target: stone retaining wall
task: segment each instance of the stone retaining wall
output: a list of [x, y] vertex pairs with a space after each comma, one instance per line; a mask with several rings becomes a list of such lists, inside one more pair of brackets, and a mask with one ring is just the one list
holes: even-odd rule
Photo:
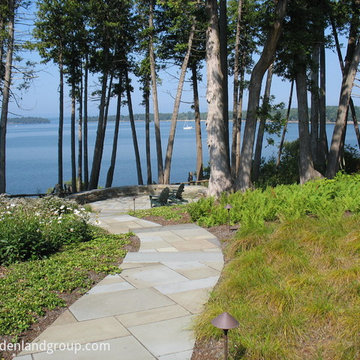
[[[152, 195], [159, 194], [165, 187], [169, 187], [172, 191], [178, 189], [179, 185], [157, 185], [150, 185], [128, 186], [116, 187], [86, 191], [70, 195], [66, 198], [74, 200], [81, 204], [83, 204], [120, 197], [138, 196], [145, 195]], [[201, 196], [206, 196], [207, 188], [203, 186], [195, 185], [186, 185], [183, 194], [184, 198], [193, 198]]]

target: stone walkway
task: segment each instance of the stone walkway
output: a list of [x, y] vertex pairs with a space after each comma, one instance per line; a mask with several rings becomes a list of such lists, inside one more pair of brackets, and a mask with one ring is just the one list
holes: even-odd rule
[[92, 220], [115, 234], [132, 230], [141, 239], [140, 252], [127, 254], [121, 267], [122, 271], [120, 275], [109, 275], [67, 309], [56, 321], [34, 340], [29, 351], [24, 351], [16, 359], [20, 360], [69, 359], [90, 360], [94, 359], [145, 360], [155, 359], [166, 360], [191, 360], [194, 338], [191, 330], [193, 318], [201, 312], [202, 306], [208, 299], [209, 293], [218, 280], [223, 266], [223, 258], [218, 241], [212, 234], [194, 224], [162, 226], [123, 214], [118, 200], [107, 200], [91, 204], [99, 214]]

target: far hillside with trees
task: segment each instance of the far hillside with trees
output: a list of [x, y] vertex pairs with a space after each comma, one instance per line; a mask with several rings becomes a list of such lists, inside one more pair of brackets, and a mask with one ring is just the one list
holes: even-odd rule
[[[326, 106], [326, 120], [329, 122], [335, 122], [336, 120], [338, 106]], [[194, 112], [190, 111], [186, 112], [179, 113], [177, 119], [180, 120], [194, 120]], [[289, 115], [289, 121], [298, 121], [298, 108], [291, 108]], [[160, 121], [167, 121], [171, 119], [173, 113], [159, 113], [159, 117]], [[138, 113], [133, 115], [135, 121], [145, 121], [145, 114], [141, 113]], [[207, 119], [207, 112], [201, 112], [200, 115], [200, 119], [204, 121]], [[88, 118], [88, 121], [93, 122], [98, 122], [98, 116], [92, 116]], [[120, 120], [123, 121], [130, 121], [129, 115], [121, 115]], [[278, 111], [280, 111], [281, 117], [285, 119], [286, 115], [286, 109], [282, 109]], [[108, 116], [108, 121], [116, 121], [116, 116], [114, 115]], [[360, 115], [360, 107], [356, 106], [355, 109], [358, 118]], [[149, 114], [151, 122], [155, 121], [154, 120], [154, 113]], [[233, 112], [229, 110], [229, 119], [231, 120], [233, 116]], [[245, 120], [247, 113], [246, 109], [243, 113], [243, 120]], [[348, 121], [352, 120], [351, 113], [348, 116]], [[309, 110], [309, 115], [311, 112], [311, 107]], [[10, 122], [14, 119], [10, 119]], [[270, 121], [270, 115], [269, 118]]]
[[9, 124], [45, 124], [50, 123], [50, 120], [45, 118], [35, 117], [20, 117], [16, 118], [9, 118]]

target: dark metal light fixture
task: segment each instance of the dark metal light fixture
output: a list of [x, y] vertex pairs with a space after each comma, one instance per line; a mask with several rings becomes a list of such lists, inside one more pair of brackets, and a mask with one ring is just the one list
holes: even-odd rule
[[135, 203], [136, 197], [133, 197], [133, 201], [134, 215], [135, 213]]
[[230, 233], [230, 211], [232, 208], [231, 204], [227, 204], [224, 208], [225, 209], [228, 211], [228, 230]]
[[223, 330], [225, 339], [224, 354], [224, 359], [227, 360], [228, 358], [228, 330], [238, 327], [239, 323], [236, 319], [226, 312], [224, 312], [212, 320], [211, 323], [216, 327]]

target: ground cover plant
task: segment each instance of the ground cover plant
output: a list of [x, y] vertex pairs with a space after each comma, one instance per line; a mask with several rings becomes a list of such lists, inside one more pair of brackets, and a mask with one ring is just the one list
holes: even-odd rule
[[27, 261], [10, 265], [6, 268], [0, 279], [0, 334], [12, 336], [14, 340], [19, 335], [48, 310], [67, 305], [62, 298], [61, 294], [76, 291], [82, 294], [89, 290], [94, 283], [90, 273], [112, 274], [120, 272], [118, 265], [120, 260], [125, 256], [124, 246], [128, 243], [131, 234], [119, 235], [111, 235], [94, 229], [92, 239], [86, 242], [67, 245], [59, 252], [46, 259]]
[[154, 218], [158, 217], [167, 220], [172, 220], [176, 221], [181, 222], [187, 213], [187, 205], [178, 205], [174, 206], [166, 206], [156, 207], [149, 209], [142, 209], [134, 211], [130, 211], [128, 215], [134, 216], [140, 218], [147, 218], [151, 217]]
[[[125, 248], [133, 234], [114, 235], [87, 223], [85, 209], [79, 208], [76, 204], [58, 199], [50, 199], [23, 201], [16, 202], [1, 197], [2, 207], [0, 226], [8, 232], [1, 232], [1, 239], [15, 245], [19, 244], [18, 250], [2, 250], [3, 266], [0, 266], [0, 340], [17, 341], [24, 331], [28, 330], [43, 315], [50, 310], [66, 306], [66, 296], [73, 293], [82, 294], [89, 290], [97, 280], [107, 274], [120, 273], [119, 265], [126, 254]], [[37, 251], [36, 234], [43, 247], [56, 243], [56, 247], [47, 252]], [[34, 238], [27, 242], [26, 230], [33, 236], [33, 221], [38, 227], [39, 231], [34, 230]], [[25, 221], [29, 219], [30, 225]], [[25, 240], [25, 245], [20, 243]]]
[[[222, 196], [217, 202], [212, 198], [204, 198], [188, 205], [188, 211], [192, 219], [203, 226], [213, 226], [227, 223], [229, 214], [231, 223], [240, 224], [242, 229], [263, 226], [266, 222], [300, 218], [306, 215], [327, 217], [342, 216], [345, 212], [358, 213], [360, 209], [360, 175], [349, 175], [339, 174], [333, 180], [323, 179], [309, 182], [302, 186], [296, 184], [290, 185], [280, 185], [276, 187], [268, 187], [264, 189], [255, 189]], [[225, 208], [227, 203], [231, 204], [232, 208], [229, 213]]]
[[231, 359], [256, 360], [260, 359], [275, 360], [293, 360], [308, 359], [323, 360], [344, 359], [351, 360], [360, 358], [360, 241], [359, 176], [338, 175], [334, 180], [321, 180], [301, 186], [282, 186], [227, 196], [218, 202], [208, 199], [189, 205], [193, 218], [204, 224], [227, 223], [227, 212], [222, 210], [227, 201], [232, 204], [231, 221], [240, 223], [240, 228], [234, 239], [228, 242], [225, 254], [227, 261], [219, 283], [212, 293], [203, 313], [197, 320], [195, 327], [197, 338], [210, 344], [215, 339], [221, 339], [222, 333], [212, 326], [210, 320], [226, 310], [240, 322], [239, 328], [229, 331]]

